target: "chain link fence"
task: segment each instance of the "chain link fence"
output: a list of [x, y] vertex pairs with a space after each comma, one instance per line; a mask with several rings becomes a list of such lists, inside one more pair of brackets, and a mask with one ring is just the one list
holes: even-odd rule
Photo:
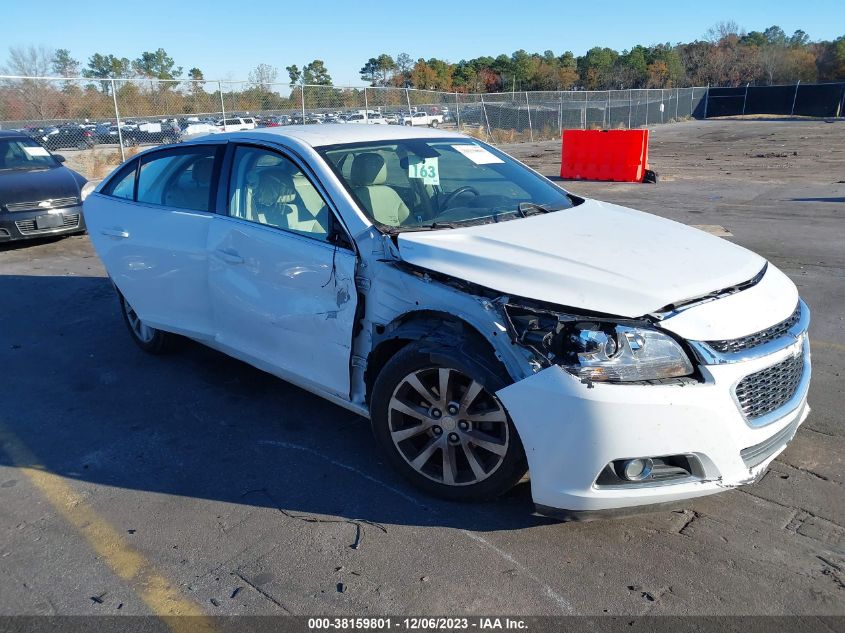
[[90, 178], [99, 178], [141, 146], [178, 142], [195, 135], [259, 127], [271, 127], [306, 123], [427, 125], [453, 129], [496, 143], [559, 139], [564, 128], [600, 129], [634, 128], [704, 116], [707, 88], [689, 88], [645, 90], [519, 92], [488, 94], [473, 94], [387, 87], [344, 87], [253, 83], [237, 81], [213, 81], [92, 78], [31, 78], [0, 75], [0, 129], [22, 130], [50, 150], [62, 152], [74, 167]]

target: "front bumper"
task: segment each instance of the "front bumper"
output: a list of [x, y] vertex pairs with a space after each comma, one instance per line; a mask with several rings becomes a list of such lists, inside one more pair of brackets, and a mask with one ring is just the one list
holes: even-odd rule
[[[62, 208], [11, 212], [0, 212], [0, 242], [4, 242], [68, 234], [85, 231], [86, 228], [81, 205]], [[58, 219], [48, 223], [58, 225], [42, 228], [42, 223], [37, 219], [44, 216], [50, 216]]]
[[[617, 512], [637, 507], [672, 503], [710, 494], [757, 480], [791, 439], [808, 414], [807, 394], [811, 371], [809, 342], [805, 332], [793, 343], [773, 353], [739, 363], [699, 366], [704, 380], [698, 384], [655, 385], [584, 383], [556, 365], [497, 392], [508, 410], [522, 440], [529, 464], [533, 499], [540, 512], [559, 516], [610, 510]], [[741, 379], [799, 354], [803, 356], [803, 374], [793, 397], [769, 417], [765, 426], [754, 426], [745, 419], [734, 396], [734, 388]], [[677, 480], [633, 482], [608, 486], [595, 483], [603, 469], [613, 460], [676, 455], [692, 456], [699, 466], [693, 476]]]

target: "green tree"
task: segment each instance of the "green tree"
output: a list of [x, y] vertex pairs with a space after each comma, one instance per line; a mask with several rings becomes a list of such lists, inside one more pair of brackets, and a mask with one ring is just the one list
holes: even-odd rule
[[319, 85], [332, 86], [332, 79], [322, 60], [316, 59], [304, 66], [302, 74], [304, 83], [310, 85]]
[[396, 68], [396, 75], [394, 78], [394, 82], [396, 85], [403, 86], [409, 81], [411, 71], [414, 66], [414, 62], [409, 54], [402, 52], [397, 55], [395, 62]]
[[152, 78], [162, 80], [172, 80], [182, 76], [182, 66], [177, 67], [173, 58], [169, 56], [163, 48], [159, 48], [153, 52], [144, 51], [133, 63], [133, 68], [137, 74], [148, 78]]
[[593, 47], [582, 57], [578, 57], [578, 72], [587, 89], [596, 90], [612, 88], [613, 84], [615, 63], [619, 55], [615, 50], [604, 47]]
[[531, 80], [533, 75], [534, 65], [532, 62], [532, 56], [528, 54], [525, 50], [520, 49], [512, 53], [510, 66], [511, 76], [511, 85], [517, 89], [524, 88]]
[[75, 77], [79, 76], [80, 70], [80, 63], [77, 59], [72, 58], [68, 49], [57, 49], [54, 54], [52, 60], [52, 70], [55, 75], [63, 77]]
[[645, 85], [648, 75], [648, 51], [644, 46], [637, 45], [629, 51], [624, 51], [619, 57], [617, 61], [617, 66], [616, 79], [620, 87], [625, 88], [639, 88]]
[[292, 87], [297, 85], [301, 83], [302, 79], [302, 73], [296, 64], [288, 66], [284, 69], [288, 72], [288, 75], [290, 80], [289, 85]]
[[101, 91], [107, 94], [110, 92], [110, 81], [105, 80], [112, 78], [116, 79], [130, 77], [132, 73], [132, 64], [128, 58], [118, 58], [111, 54], [105, 55], [98, 53], [94, 53], [88, 60], [87, 68], [83, 69], [82, 76], [93, 79], [100, 79], [100, 85]]
[[397, 69], [396, 63], [390, 55], [383, 53], [376, 57], [368, 60], [359, 72], [363, 80], [368, 81], [372, 86], [381, 85], [389, 85], [391, 76]]

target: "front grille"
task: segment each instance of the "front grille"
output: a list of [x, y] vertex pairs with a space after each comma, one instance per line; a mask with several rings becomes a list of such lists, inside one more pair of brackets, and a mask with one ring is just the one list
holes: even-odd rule
[[[12, 203], [6, 205], [8, 212], [47, 210], [53, 208], [61, 208], [71, 206], [75, 206], [79, 204], [79, 198], [75, 197], [66, 197], [40, 201]], [[42, 202], [49, 202], [51, 206], [47, 207], [38, 206]]]
[[49, 233], [53, 231], [75, 228], [79, 225], [79, 214], [64, 214], [62, 217], [62, 225], [57, 227], [42, 229], [37, 229], [35, 219], [16, 221], [15, 223], [19, 231], [24, 235], [28, 235], [45, 233]]
[[756, 347], [763, 344], [777, 339], [783, 336], [799, 321], [801, 314], [800, 302], [792, 314], [792, 315], [785, 320], [768, 328], [747, 336], [739, 338], [726, 340], [707, 341], [706, 343], [713, 349], [721, 353], [735, 353]]
[[800, 417], [797, 417], [794, 421], [778, 432], [769, 438], [753, 446], [743, 449], [740, 453], [745, 464], [748, 468], [752, 468], [764, 462], [770, 457], [776, 453], [786, 445], [794, 436], [800, 423]]
[[804, 357], [800, 354], [770, 367], [746, 376], [736, 386], [735, 393], [743, 414], [750, 421], [765, 415], [785, 405], [795, 394], [803, 374], [804, 364]]

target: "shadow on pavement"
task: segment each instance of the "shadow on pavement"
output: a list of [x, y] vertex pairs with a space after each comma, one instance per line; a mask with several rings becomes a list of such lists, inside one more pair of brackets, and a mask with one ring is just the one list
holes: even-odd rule
[[[0, 422], [23, 442], [46, 469], [61, 476], [105, 486], [256, 506], [275, 507], [288, 514], [338, 517], [394, 524], [446, 526], [480, 531], [520, 529], [549, 522], [534, 516], [528, 483], [522, 483], [501, 500], [473, 505], [446, 502], [419, 493], [394, 472], [376, 449], [366, 420], [270, 375], [193, 342], [185, 341], [176, 353], [161, 357], [148, 356], [136, 347], [125, 330], [111, 284], [103, 277], [0, 276], [0, 296], [16, 298], [0, 307], [0, 366], [4, 367], [5, 402], [0, 414]], [[11, 465], [8, 455], [0, 449], [0, 464]]]

